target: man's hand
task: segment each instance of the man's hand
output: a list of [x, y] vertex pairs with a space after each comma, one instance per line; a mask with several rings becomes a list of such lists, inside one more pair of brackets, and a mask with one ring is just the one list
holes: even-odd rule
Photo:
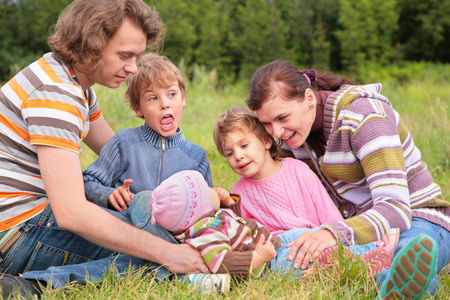
[[114, 207], [118, 212], [122, 212], [122, 210], [126, 210], [127, 209], [130, 202], [134, 195], [134, 194], [130, 192], [130, 188], [129, 187], [133, 180], [131, 179], [126, 179], [123, 185], [119, 187], [110, 194], [108, 198], [110, 205]]
[[210, 272], [204, 260], [199, 251], [187, 244], [171, 244], [165, 251], [166, 255], [162, 263], [165, 267], [173, 273], [177, 274], [194, 273], [210, 273]]
[[[289, 253], [288, 259], [291, 260], [295, 259], [294, 264], [294, 268], [302, 267], [300, 269], [306, 269], [311, 262], [321, 254], [324, 249], [337, 245], [337, 242], [334, 236], [329, 230], [325, 229], [320, 229], [322, 230], [311, 232], [307, 232], [303, 234], [296, 240], [286, 245], [287, 248], [292, 247]], [[297, 254], [297, 257], [294, 256]]]

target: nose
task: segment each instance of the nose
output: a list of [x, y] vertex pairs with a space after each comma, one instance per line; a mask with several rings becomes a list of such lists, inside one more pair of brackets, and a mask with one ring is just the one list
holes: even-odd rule
[[272, 124], [270, 131], [268, 130], [267, 130], [269, 133], [277, 138], [281, 138], [284, 131], [283, 127], [276, 124]]
[[169, 108], [169, 100], [167, 96], [162, 96], [160, 97], [161, 103], [161, 109], [164, 109]]
[[128, 63], [124, 66], [124, 70], [128, 73], [134, 74], [136, 73], [138, 69], [137, 63], [137, 59], [135, 56], [133, 59], [132, 57], [129, 63]]
[[243, 156], [243, 151], [237, 150], [235, 151], [234, 152], [234, 158], [238, 161], [242, 159], [243, 159], [244, 155]]

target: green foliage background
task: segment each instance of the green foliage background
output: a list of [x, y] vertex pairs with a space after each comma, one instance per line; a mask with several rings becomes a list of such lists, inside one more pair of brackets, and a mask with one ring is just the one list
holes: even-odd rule
[[[250, 77], [259, 66], [275, 59], [289, 60], [301, 68], [308, 66], [316, 68], [351, 73], [358, 79], [367, 71], [367, 62], [373, 62], [383, 66], [409, 61], [450, 62], [450, 0], [447, 0], [292, 0], [144, 0], [148, 5], [157, 9], [167, 27], [167, 34], [163, 53], [177, 63], [182, 62], [188, 66], [201, 65], [208, 70], [216, 70], [221, 84]], [[6, 81], [19, 70], [49, 50], [46, 43], [49, 29], [55, 23], [60, 12], [71, 0], [0, 0], [0, 80]]]

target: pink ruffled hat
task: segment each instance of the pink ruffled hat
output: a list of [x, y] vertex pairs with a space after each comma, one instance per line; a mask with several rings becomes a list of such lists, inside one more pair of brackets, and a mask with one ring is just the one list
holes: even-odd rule
[[176, 173], [162, 182], [152, 193], [151, 209], [152, 213], [152, 225], [156, 222], [166, 229], [172, 232], [176, 232], [184, 230], [191, 226], [202, 217], [215, 210], [210, 200], [208, 185], [203, 176], [197, 171], [191, 170], [187, 170]]

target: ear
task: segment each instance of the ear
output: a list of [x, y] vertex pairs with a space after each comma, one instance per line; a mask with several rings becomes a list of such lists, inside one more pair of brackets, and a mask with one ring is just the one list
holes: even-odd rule
[[304, 98], [305, 102], [306, 100], [309, 107], [314, 106], [312, 107], [316, 106], [316, 98], [315, 94], [312, 89], [308, 88], [305, 91]]
[[185, 107], [186, 101], [186, 96], [187, 95], [183, 94], [182, 101], [182, 107]]
[[140, 107], [136, 108], [134, 110], [136, 114], [136, 116], [141, 118], [144, 117], [144, 116], [140, 108]]
[[265, 142], [264, 145], [265, 149], [268, 150], [272, 147], [272, 140], [268, 137], [267, 137]]

